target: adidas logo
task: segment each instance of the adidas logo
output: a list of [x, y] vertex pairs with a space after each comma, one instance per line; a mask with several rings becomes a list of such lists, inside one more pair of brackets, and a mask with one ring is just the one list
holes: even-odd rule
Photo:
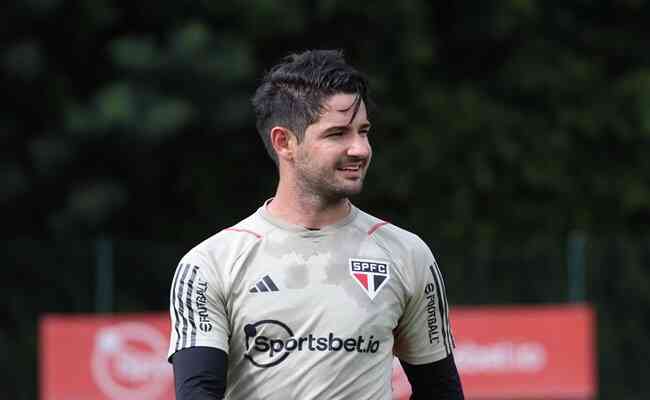
[[269, 276], [270, 275], [265, 275], [264, 277], [257, 281], [255, 285], [249, 291], [250, 293], [267, 292], [276, 292], [280, 290], [278, 288], [273, 281]]

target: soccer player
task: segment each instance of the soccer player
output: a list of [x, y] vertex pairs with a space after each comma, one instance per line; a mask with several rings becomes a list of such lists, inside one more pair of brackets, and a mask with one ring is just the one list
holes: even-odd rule
[[372, 216], [354, 206], [348, 198], [360, 193], [372, 153], [369, 140], [370, 124], [367, 112], [367, 79], [345, 61], [340, 51], [314, 50], [288, 56], [266, 74], [253, 99], [259, 133], [280, 174], [275, 196], [262, 204], [251, 216], [198, 244], [181, 259], [172, 282], [170, 299], [171, 333], [169, 356], [173, 365], [177, 400], [219, 399], [240, 400], [391, 400], [391, 377], [394, 354], [401, 360], [413, 392], [412, 399], [464, 399], [452, 351], [454, 346], [443, 279], [431, 251], [418, 236]]

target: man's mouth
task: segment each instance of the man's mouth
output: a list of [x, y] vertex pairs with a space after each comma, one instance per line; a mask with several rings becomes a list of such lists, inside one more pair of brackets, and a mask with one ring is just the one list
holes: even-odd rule
[[337, 166], [338, 171], [339, 170], [352, 172], [356, 172], [361, 171], [365, 168], [366, 164], [366, 162], [367, 161], [358, 159], [359, 160], [348, 160], [343, 162]]
[[358, 165], [346, 166], [340, 167], [337, 169], [344, 171], [356, 172], [361, 170], [361, 166], [360, 164]]

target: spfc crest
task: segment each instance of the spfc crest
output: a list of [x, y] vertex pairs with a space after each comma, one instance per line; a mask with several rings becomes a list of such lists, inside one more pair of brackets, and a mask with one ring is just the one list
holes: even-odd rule
[[380, 290], [388, 281], [390, 277], [390, 269], [388, 263], [380, 261], [365, 259], [351, 259], [349, 261], [349, 268], [350, 274], [372, 300], [377, 295]]

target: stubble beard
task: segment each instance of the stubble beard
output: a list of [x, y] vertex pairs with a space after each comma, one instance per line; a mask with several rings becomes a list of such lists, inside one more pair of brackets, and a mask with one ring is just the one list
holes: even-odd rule
[[340, 182], [340, 178], [337, 177], [335, 172], [325, 175], [315, 167], [316, 171], [308, 168], [302, 169], [298, 169], [298, 184], [300, 191], [306, 195], [317, 199], [324, 204], [334, 204], [353, 196], [360, 194], [362, 190], [365, 176], [365, 171], [354, 185], [346, 185], [345, 182]]

